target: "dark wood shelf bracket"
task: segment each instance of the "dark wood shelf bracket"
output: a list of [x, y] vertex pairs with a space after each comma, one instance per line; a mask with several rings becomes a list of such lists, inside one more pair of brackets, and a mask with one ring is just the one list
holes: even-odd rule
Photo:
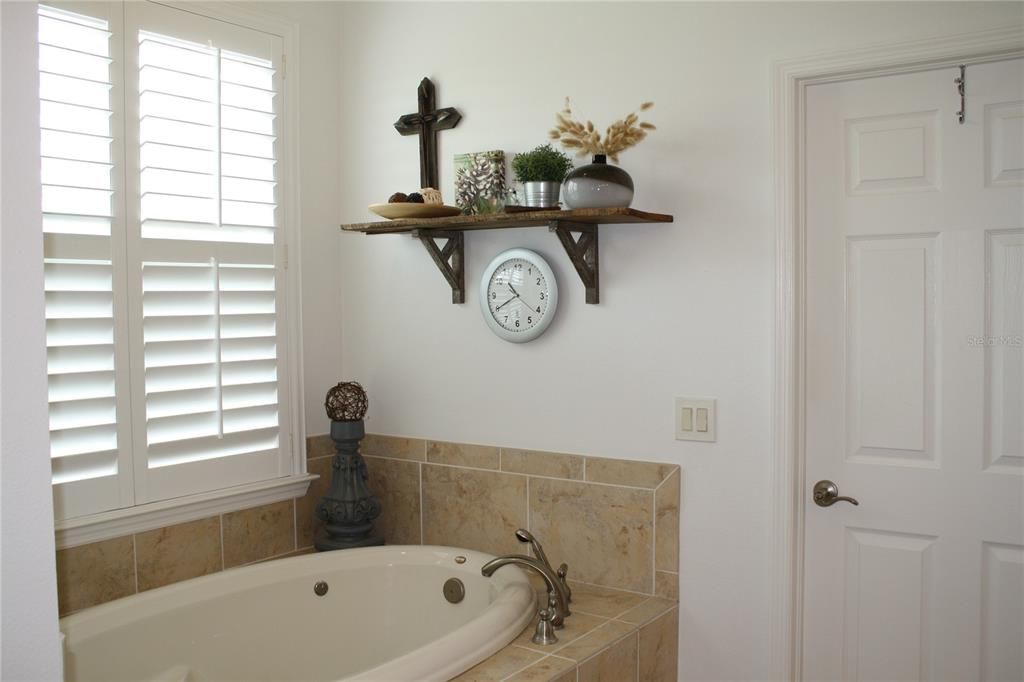
[[[598, 224], [558, 220], [549, 222], [549, 230], [555, 233], [576, 270], [585, 288], [585, 303], [590, 304], [599, 304], [599, 275]], [[579, 239], [573, 237], [573, 233], [579, 233]]]
[[[414, 230], [411, 234], [422, 243], [451, 288], [453, 305], [465, 303], [464, 236], [464, 231]], [[443, 247], [439, 247], [436, 240], [447, 240]]]
[[[599, 254], [598, 241], [599, 225], [638, 223], [670, 223], [674, 220], [672, 215], [645, 212], [626, 207], [575, 209], [556, 211], [547, 210], [479, 215], [461, 215], [429, 219], [403, 219], [341, 225], [342, 231], [369, 234], [410, 234], [420, 240], [451, 287], [453, 303], [465, 303], [465, 276], [464, 231], [547, 226], [558, 238], [584, 285], [586, 304], [599, 304]], [[446, 240], [443, 246], [439, 246], [436, 240]]]

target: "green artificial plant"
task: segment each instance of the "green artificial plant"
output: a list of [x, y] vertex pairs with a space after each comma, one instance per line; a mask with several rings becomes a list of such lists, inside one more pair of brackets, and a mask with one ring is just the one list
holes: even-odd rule
[[515, 155], [512, 161], [512, 168], [518, 182], [522, 183], [531, 182], [562, 182], [567, 174], [573, 167], [570, 157], [554, 148], [549, 144], [544, 144], [529, 152]]

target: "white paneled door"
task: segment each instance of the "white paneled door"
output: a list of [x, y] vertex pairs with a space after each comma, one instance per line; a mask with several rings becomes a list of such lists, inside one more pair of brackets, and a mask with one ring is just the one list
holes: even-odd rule
[[[806, 103], [806, 465], [802, 672], [805, 680], [1024, 680], [1024, 267], [1024, 59], [966, 66], [964, 123], [956, 121], [962, 103], [954, 82], [958, 67], [809, 86]], [[857, 499], [820, 506], [811, 489], [819, 481], [833, 481], [840, 495]]]

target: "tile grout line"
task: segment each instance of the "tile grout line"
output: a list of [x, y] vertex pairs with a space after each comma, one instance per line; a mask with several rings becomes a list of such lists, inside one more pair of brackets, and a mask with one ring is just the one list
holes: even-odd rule
[[[616, 488], [654, 492], [655, 488], [620, 484], [606, 483], [604, 482], [565, 478], [536, 474], [502, 471], [495, 469], [462, 465], [423, 461], [420, 463], [451, 468], [465, 469], [495, 474], [502, 474], [510, 476], [524, 476], [547, 480]], [[381, 457], [377, 455], [366, 455], [369, 457], [375, 457], [385, 459], [402, 459], [400, 458], [393, 458]], [[417, 461], [415, 460], [403, 460], [406, 461]]]
[[532, 533], [531, 495], [530, 486], [530, 477], [527, 475], [526, 484], [526, 529]]
[[639, 626], [636, 632], [637, 637], [636, 648], [636, 680], [640, 681], [640, 658], [641, 654], [640, 639], [640, 630]]
[[139, 592], [138, 563], [136, 534], [132, 534], [132, 544], [133, 566], [134, 588], [134, 594], [138, 594]]
[[657, 487], [652, 493], [652, 517], [651, 558], [652, 562], [651, 587], [652, 592], [656, 591], [657, 560], [658, 552], [657, 554], [658, 537], [657, 530], [658, 502]]
[[423, 500], [424, 496], [423, 489], [423, 463], [417, 463], [418, 475], [418, 492], [419, 514], [419, 544], [424, 545], [424, 513]]
[[638, 648], [638, 658], [639, 656], [639, 627], [637, 629], [625, 634], [618, 638], [610, 642], [605, 646], [581, 660], [577, 662], [577, 668], [588, 662], [598, 656], [606, 652], [632, 636], [637, 636]]
[[[534, 665], [538, 664], [550, 656], [550, 654], [542, 654], [540, 659], [531, 662], [521, 668], [515, 670], [510, 674], [502, 678], [500, 678], [503, 682], [526, 670]], [[538, 651], [533, 653], [539, 653]], [[522, 648], [526, 647], [519, 647]]]
[[298, 505], [297, 498], [292, 498], [293, 516], [293, 534], [292, 551], [296, 551], [298, 548], [298, 530], [297, 507]]
[[218, 515], [220, 539], [220, 553], [221, 565], [220, 570], [222, 571], [226, 570], [225, 561], [224, 525], [224, 514]]

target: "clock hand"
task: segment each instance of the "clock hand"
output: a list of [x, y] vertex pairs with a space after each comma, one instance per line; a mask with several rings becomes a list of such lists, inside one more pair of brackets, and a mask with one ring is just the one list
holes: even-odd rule
[[494, 309], [495, 313], [503, 307], [516, 300], [516, 297], [512, 297], [507, 300], [503, 303]]
[[508, 286], [513, 293], [517, 298], [521, 296], [516, 291], [513, 286], [509, 282]]

